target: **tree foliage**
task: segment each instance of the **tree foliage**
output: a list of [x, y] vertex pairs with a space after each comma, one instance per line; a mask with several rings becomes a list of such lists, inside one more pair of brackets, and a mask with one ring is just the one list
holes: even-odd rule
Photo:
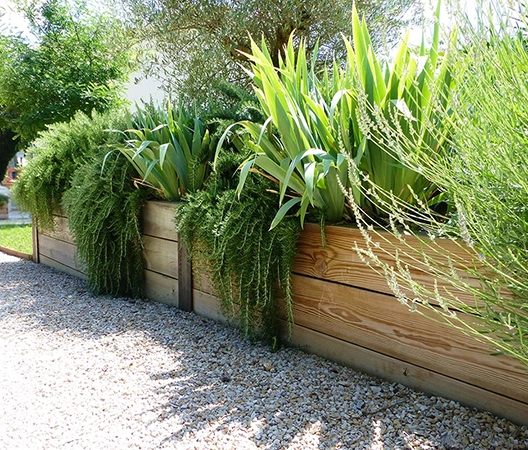
[[0, 175], [0, 179], [5, 172], [11, 160], [16, 154], [17, 150], [17, 141], [15, 133], [9, 129], [0, 129]]
[[116, 19], [88, 8], [82, 2], [74, 3], [63, 0], [46, 0], [42, 2], [31, 2], [21, 7], [29, 21], [34, 40], [29, 41], [20, 36], [4, 34], [0, 38], [0, 128], [12, 130], [20, 136], [23, 144], [30, 142], [49, 124], [68, 120], [78, 111], [89, 113], [93, 110], [104, 111], [119, 100], [120, 87], [130, 74], [132, 56], [129, 42], [126, 38], [122, 24]]
[[[220, 81], [226, 80], [241, 85], [248, 85], [248, 80], [239, 64], [246, 59], [242, 52], [250, 53], [250, 34], [258, 40], [263, 37], [277, 66], [279, 56], [293, 31], [298, 39], [303, 38], [310, 50], [320, 45], [319, 57], [330, 59], [345, 52], [341, 34], [351, 35], [351, 22], [352, 0], [272, 0], [268, 1], [252, 0], [234, 2], [229, 0], [206, 1], [202, 0], [120, 0], [126, 7], [135, 30], [146, 39], [155, 42], [156, 62], [152, 67], [164, 80], [168, 90], [197, 99], [206, 98]], [[356, 2], [373, 29], [378, 30], [375, 41], [378, 45], [397, 36], [398, 32], [407, 22], [406, 18], [415, 16], [410, 11], [418, 12], [419, 8], [414, 0], [392, 0], [388, 1], [365, 0]]]

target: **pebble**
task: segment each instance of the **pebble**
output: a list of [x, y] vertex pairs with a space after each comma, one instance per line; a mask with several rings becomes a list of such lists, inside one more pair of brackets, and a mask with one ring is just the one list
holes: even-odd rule
[[288, 347], [272, 354], [266, 346], [251, 343], [241, 338], [237, 330], [163, 304], [141, 300], [92, 296], [87, 290], [85, 282], [49, 268], [0, 253], [0, 450], [163, 449], [300, 449], [465, 449], [528, 449], [528, 428], [448, 400], [428, 395], [351, 370], [319, 357]]

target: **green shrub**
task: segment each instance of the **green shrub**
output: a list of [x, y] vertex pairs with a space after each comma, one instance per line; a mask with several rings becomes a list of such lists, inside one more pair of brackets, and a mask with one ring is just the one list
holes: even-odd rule
[[37, 220], [40, 227], [50, 229], [54, 227], [52, 213], [61, 209], [63, 195], [71, 186], [71, 180], [77, 169], [88, 159], [97, 153], [98, 149], [116, 141], [117, 137], [108, 133], [107, 129], [116, 127], [119, 120], [117, 113], [106, 113], [102, 114], [94, 112], [90, 117], [80, 111], [70, 122], [51, 125], [47, 131], [41, 133], [27, 153], [34, 154], [22, 171], [12, 190], [14, 198], [21, 209], [30, 213]]
[[33, 149], [35, 155], [22, 172], [13, 189], [15, 197], [21, 208], [30, 212], [38, 221], [39, 227], [53, 229], [53, 214], [63, 207], [68, 217], [68, 223], [81, 261], [85, 267], [90, 288], [98, 294], [117, 294], [140, 295], [143, 273], [141, 238], [139, 226], [139, 216], [141, 205], [146, 197], [145, 190], [136, 189], [133, 182], [134, 169], [118, 151], [107, 155], [111, 147], [123, 142], [122, 135], [108, 131], [114, 129], [124, 130], [127, 126], [123, 116], [116, 112], [102, 114], [94, 112], [91, 117], [79, 112], [70, 122], [53, 125], [36, 140]]
[[64, 194], [64, 203], [68, 216], [68, 223], [77, 247], [77, 253], [86, 267], [89, 285], [92, 291], [102, 294], [141, 296], [143, 273], [142, 239], [139, 220], [142, 206], [147, 196], [146, 189], [137, 189], [133, 184], [134, 169], [120, 153], [115, 152], [106, 156], [107, 151], [106, 147], [101, 147], [98, 154], [86, 159], [85, 163], [78, 168], [71, 181], [71, 188]]
[[274, 196], [265, 191], [274, 185], [264, 178], [256, 177], [248, 182], [239, 198], [236, 189], [236, 181], [232, 176], [242, 159], [239, 154], [224, 153], [219, 159], [216, 171], [203, 191], [187, 195], [176, 211], [176, 224], [180, 237], [190, 250], [195, 267], [208, 268], [213, 282], [227, 316], [238, 320], [243, 333], [252, 337], [265, 337], [275, 349], [280, 343], [280, 329], [279, 312], [282, 299], [289, 323], [293, 323], [291, 278], [294, 257], [296, 253], [296, 243], [300, 230], [298, 221], [292, 218], [285, 219], [273, 230], [268, 229], [277, 210]]

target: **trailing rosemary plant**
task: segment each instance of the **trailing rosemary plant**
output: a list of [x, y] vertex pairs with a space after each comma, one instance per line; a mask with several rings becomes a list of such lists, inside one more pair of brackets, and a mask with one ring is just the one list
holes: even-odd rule
[[249, 177], [239, 198], [236, 188], [237, 181], [233, 174], [243, 158], [238, 154], [231, 153], [222, 155], [217, 162], [216, 171], [203, 191], [188, 195], [176, 212], [176, 227], [182, 240], [188, 247], [196, 266], [207, 266], [226, 315], [238, 321], [243, 334], [252, 338], [263, 338], [269, 342], [272, 348], [277, 349], [280, 343], [280, 302], [282, 298], [288, 323], [293, 323], [292, 304], [292, 269], [300, 227], [297, 219], [285, 217], [276, 228], [269, 229], [276, 212], [276, 196], [266, 190], [274, 185], [263, 177]]
[[143, 277], [142, 243], [139, 220], [141, 208], [147, 196], [146, 189], [137, 189], [133, 182], [134, 170], [125, 157], [118, 152], [114, 152], [105, 157], [107, 150], [103, 147], [99, 154], [88, 159], [76, 172], [71, 182], [72, 186], [64, 195], [64, 204], [69, 217], [69, 226], [75, 240], [78, 254], [87, 271], [90, 289], [99, 294], [140, 296]]
[[14, 185], [12, 190], [14, 198], [21, 209], [31, 213], [41, 228], [52, 229], [54, 225], [52, 214], [60, 209], [63, 195], [71, 186], [71, 180], [78, 167], [82, 165], [86, 159], [94, 155], [99, 147], [107, 145], [111, 138], [106, 130], [114, 126], [119, 119], [116, 113], [94, 113], [89, 116], [79, 111], [70, 122], [51, 125], [47, 131], [41, 133], [28, 152], [34, 154]]
[[117, 152], [110, 154], [103, 163], [109, 148], [123, 138], [120, 134], [108, 132], [109, 129], [126, 129], [125, 123], [118, 113], [93, 113], [91, 117], [79, 112], [70, 122], [53, 125], [36, 140], [33, 150], [35, 155], [24, 169], [13, 189], [17, 201], [22, 209], [29, 211], [38, 221], [40, 227], [50, 229], [54, 227], [53, 214], [63, 206], [69, 218], [69, 226], [76, 244], [79, 256], [86, 269], [90, 288], [97, 293], [139, 295], [143, 273], [141, 255], [141, 237], [139, 231], [139, 211], [146, 194], [133, 186], [133, 167]]

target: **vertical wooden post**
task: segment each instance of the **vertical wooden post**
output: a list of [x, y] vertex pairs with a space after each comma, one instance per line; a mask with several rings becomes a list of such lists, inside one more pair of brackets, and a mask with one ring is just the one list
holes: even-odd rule
[[189, 260], [187, 250], [184, 244], [180, 240], [178, 252], [178, 306], [180, 310], [188, 312], [193, 312], [193, 304], [192, 273], [192, 268], [190, 258]]
[[39, 246], [39, 241], [38, 230], [37, 221], [34, 219], [32, 219], [32, 239], [33, 249], [32, 260], [37, 263], [40, 263]]

